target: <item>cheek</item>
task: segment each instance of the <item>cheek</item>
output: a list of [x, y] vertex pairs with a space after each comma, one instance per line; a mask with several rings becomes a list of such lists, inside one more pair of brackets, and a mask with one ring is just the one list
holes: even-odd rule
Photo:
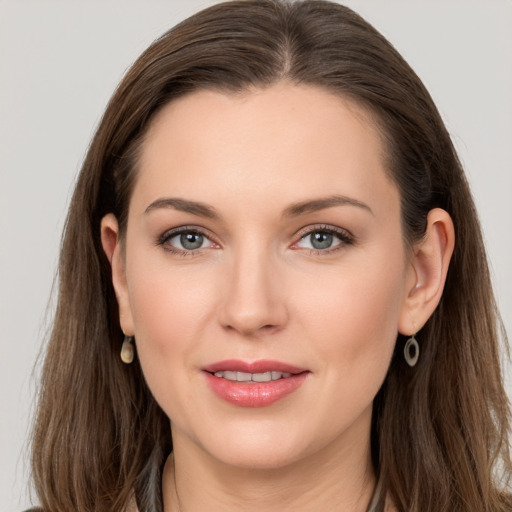
[[368, 374], [376, 371], [382, 376], [386, 373], [398, 332], [397, 325], [402, 302], [404, 275], [403, 268], [385, 268], [381, 265], [363, 265], [358, 268], [352, 266], [348, 272], [336, 270], [330, 275], [325, 275], [323, 280], [316, 280], [314, 287], [308, 294], [303, 290], [296, 293], [296, 297], [305, 297], [304, 302], [299, 306], [302, 310], [302, 326], [309, 334], [310, 338], [317, 340], [317, 347], [323, 354], [323, 359], [326, 363], [336, 361], [336, 365], [329, 365], [330, 368], [342, 368], [340, 374], [348, 375], [357, 371]]
[[[328, 418], [327, 437], [334, 437], [368, 411], [387, 374], [396, 341], [398, 316], [401, 301], [400, 275], [378, 271], [365, 270], [357, 273], [353, 268], [351, 274], [333, 276], [324, 283], [329, 293], [309, 294], [309, 304], [303, 303], [303, 321], [300, 329], [315, 344], [310, 358], [317, 364], [318, 390], [310, 403], [311, 411], [315, 407], [324, 412], [318, 416]], [[307, 315], [308, 310], [316, 313]]]
[[[129, 281], [129, 291], [131, 311], [134, 320], [137, 348], [141, 362], [148, 370], [147, 374], [151, 374], [151, 367], [178, 365], [179, 358], [183, 362], [183, 356], [194, 350], [200, 339], [200, 332], [209, 312], [212, 299], [215, 295], [214, 284], [201, 272], [188, 272], [170, 268], [168, 264], [154, 261], [141, 267], [135, 261], [131, 268], [133, 279]], [[179, 352], [180, 358], [176, 357]]]
[[196, 372], [190, 371], [194, 353], [199, 350], [202, 326], [201, 318], [205, 318], [212, 290], [207, 288], [200, 275], [183, 272], [169, 272], [169, 266], [154, 264], [139, 268], [132, 267], [134, 279], [130, 282], [130, 302], [135, 328], [137, 355], [148, 386], [156, 400], [170, 419], [179, 417], [181, 421], [192, 421], [189, 404], [194, 403], [194, 391], [196, 383], [192, 377]]

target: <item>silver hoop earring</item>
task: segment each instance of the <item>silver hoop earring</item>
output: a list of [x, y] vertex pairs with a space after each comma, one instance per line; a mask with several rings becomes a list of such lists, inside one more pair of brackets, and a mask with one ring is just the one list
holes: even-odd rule
[[127, 364], [131, 364], [134, 359], [134, 352], [133, 337], [127, 336], [125, 335], [120, 352], [120, 356], [123, 363]]
[[404, 347], [404, 356], [405, 360], [410, 367], [414, 367], [417, 363], [419, 358], [420, 352], [420, 348], [418, 343], [416, 339], [415, 340], [415, 335], [412, 335], [407, 341]]

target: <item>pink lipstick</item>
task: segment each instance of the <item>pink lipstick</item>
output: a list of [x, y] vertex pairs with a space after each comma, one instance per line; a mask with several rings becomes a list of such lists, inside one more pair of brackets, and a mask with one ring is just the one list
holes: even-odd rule
[[310, 372], [306, 369], [276, 361], [262, 360], [250, 363], [238, 360], [227, 360], [214, 363], [203, 368], [204, 373], [210, 388], [215, 394], [224, 400], [238, 406], [247, 407], [260, 407], [272, 404], [298, 389], [303, 383]]

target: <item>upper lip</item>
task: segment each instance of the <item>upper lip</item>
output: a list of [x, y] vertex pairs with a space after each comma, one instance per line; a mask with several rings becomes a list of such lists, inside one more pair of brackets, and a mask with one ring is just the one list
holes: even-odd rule
[[309, 370], [299, 367], [278, 361], [268, 360], [260, 360], [251, 362], [247, 362], [240, 360], [233, 359], [215, 362], [202, 368], [205, 372], [213, 373], [221, 371], [236, 371], [248, 373], [263, 373], [271, 371], [283, 372], [284, 373], [298, 374]]

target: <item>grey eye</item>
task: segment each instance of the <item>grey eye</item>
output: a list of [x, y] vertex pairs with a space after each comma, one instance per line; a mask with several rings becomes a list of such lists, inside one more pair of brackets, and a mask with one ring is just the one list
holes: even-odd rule
[[201, 248], [203, 244], [204, 240], [204, 236], [199, 233], [189, 232], [180, 234], [180, 242], [183, 248], [188, 250], [192, 250]]
[[167, 238], [165, 243], [177, 249], [184, 251], [193, 251], [213, 246], [213, 244], [209, 238], [199, 232], [190, 230], [191, 231], [184, 231]]
[[320, 250], [326, 250], [334, 248], [344, 243], [349, 243], [349, 240], [345, 238], [342, 234], [338, 234], [325, 229], [318, 229], [309, 232], [301, 238], [297, 245], [299, 247], [305, 249]]
[[334, 237], [331, 233], [318, 231], [313, 233], [309, 235], [310, 239], [311, 246], [315, 249], [326, 249], [332, 247]]

